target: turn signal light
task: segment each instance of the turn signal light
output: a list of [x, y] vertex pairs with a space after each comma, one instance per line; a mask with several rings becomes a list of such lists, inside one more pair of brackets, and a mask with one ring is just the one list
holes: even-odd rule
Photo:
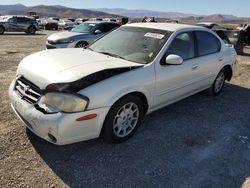
[[97, 117], [97, 114], [88, 114], [90, 115], [83, 116], [79, 118], [76, 119], [76, 121], [83, 121], [92, 119]]

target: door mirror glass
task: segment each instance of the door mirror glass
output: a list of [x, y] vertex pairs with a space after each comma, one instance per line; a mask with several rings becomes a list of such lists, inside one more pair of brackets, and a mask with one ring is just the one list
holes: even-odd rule
[[97, 30], [93, 33], [98, 34], [100, 34], [103, 33], [99, 30]]
[[171, 54], [167, 56], [165, 60], [165, 64], [172, 65], [181, 65], [183, 62], [183, 58], [177, 55]]

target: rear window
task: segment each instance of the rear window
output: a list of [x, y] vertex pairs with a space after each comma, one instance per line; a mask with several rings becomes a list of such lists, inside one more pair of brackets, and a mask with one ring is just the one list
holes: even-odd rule
[[197, 31], [196, 34], [197, 43], [198, 53], [199, 56], [203, 56], [219, 52], [221, 47], [221, 44], [219, 40], [212, 34], [208, 32], [204, 31]]

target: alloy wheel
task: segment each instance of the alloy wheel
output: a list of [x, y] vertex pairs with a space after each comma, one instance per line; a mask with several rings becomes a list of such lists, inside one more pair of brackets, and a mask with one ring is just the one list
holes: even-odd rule
[[134, 103], [130, 102], [121, 107], [118, 111], [115, 117], [113, 122], [113, 126], [114, 134], [118, 137], [122, 138], [127, 136], [128, 135], [133, 131], [136, 126], [139, 119], [139, 107]]

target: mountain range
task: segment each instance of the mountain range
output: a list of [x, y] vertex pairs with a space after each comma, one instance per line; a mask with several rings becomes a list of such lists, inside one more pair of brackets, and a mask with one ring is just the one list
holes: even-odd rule
[[200, 15], [183, 13], [175, 12], [165, 12], [145, 10], [133, 10], [117, 8], [115, 9], [104, 8], [100, 9], [78, 9], [66, 7], [58, 5], [49, 6], [41, 5], [30, 7], [20, 4], [14, 5], [0, 5], [0, 14], [5, 15], [3, 14], [26, 15], [30, 12], [35, 12], [41, 17], [52, 17], [69, 18], [73, 18], [88, 17], [86, 18], [97, 17], [107, 18], [114, 17], [119, 18], [124, 17], [128, 17], [131, 19], [140, 19], [144, 17], [150, 17], [161, 18], [160, 21], [164, 21], [164, 19], [177, 19], [185, 23], [206, 22], [211, 21], [209, 22], [224, 23], [236, 23], [245, 22], [249, 21], [249, 18], [243, 18], [237, 17], [233, 15], [223, 15], [219, 14], [209, 15]]
[[91, 9], [97, 11], [105, 12], [113, 14], [116, 14], [132, 18], [152, 17], [163, 18], [180, 18], [194, 16], [194, 17], [199, 16], [194, 14], [190, 14], [175, 12], [165, 12], [155, 11], [139, 9], [132, 10], [126, 9], [117, 8], [115, 9], [103, 8], [101, 9]]
[[26, 15], [30, 12], [36, 12], [38, 16], [43, 17], [53, 17], [68, 18], [95, 17], [120, 17], [122, 16], [115, 15], [108, 13], [86, 9], [78, 9], [61, 6], [60, 5], [50, 6], [41, 5], [29, 7], [25, 6], [21, 4], [17, 4], [15, 5], [0, 5], [0, 14], [2, 15], [6, 14], [13, 15]]

